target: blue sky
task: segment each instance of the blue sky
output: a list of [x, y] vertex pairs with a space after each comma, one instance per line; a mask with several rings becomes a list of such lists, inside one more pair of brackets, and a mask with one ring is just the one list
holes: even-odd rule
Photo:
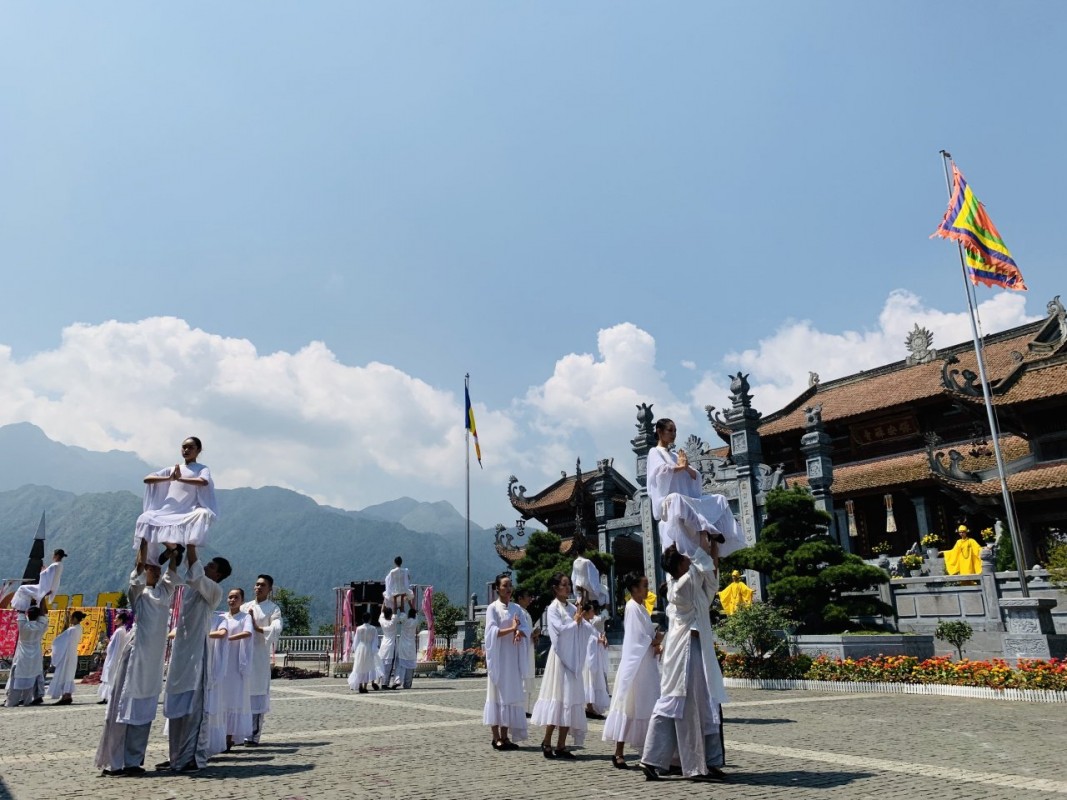
[[752, 370], [760, 409], [773, 411], [815, 370], [825, 379], [904, 356], [901, 332], [922, 321], [944, 345], [967, 338], [958, 261], [950, 243], [928, 239], [947, 203], [938, 149], [950, 149], [1012, 249], [1032, 291], [1020, 298], [979, 289], [987, 330], [1034, 318], [1064, 286], [1056, 245], [1063, 215], [1065, 105], [1059, 97], [1067, 7], [1057, 2], [503, 3], [3, 4], [0, 8], [0, 252], [7, 302], [0, 320], [0, 422], [34, 421], [59, 440], [90, 447], [120, 447], [164, 463], [191, 429], [209, 432], [207, 460], [231, 485], [279, 483], [351, 508], [404, 495], [462, 502], [462, 379], [470, 371], [487, 465], [472, 485], [472, 512], [480, 524], [511, 520], [502, 488], [514, 471], [532, 491], [581, 459], [614, 456], [629, 472], [634, 398], [653, 400], [704, 437], [703, 405], [723, 405], [727, 371]]

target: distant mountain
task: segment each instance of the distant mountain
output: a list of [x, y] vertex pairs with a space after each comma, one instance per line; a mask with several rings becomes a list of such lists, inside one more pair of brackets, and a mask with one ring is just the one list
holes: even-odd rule
[[107, 452], [96, 452], [79, 447], [63, 445], [48, 438], [41, 429], [29, 423], [17, 423], [0, 427], [0, 451], [6, 455], [0, 462], [0, 490], [14, 489], [31, 483], [76, 493], [127, 490], [137, 486], [148, 472], [158, 469], [159, 465], [152, 467], [132, 453], [115, 450]]
[[[356, 516], [398, 523], [411, 530], [419, 532], [436, 533], [451, 539], [457, 536], [466, 537], [466, 518], [447, 501], [429, 502], [421, 502], [408, 497], [403, 497], [399, 499], [367, 507], [359, 511], [350, 513]], [[485, 530], [472, 522], [470, 528], [473, 542], [476, 534], [485, 535]]]
[[[258, 573], [272, 574], [277, 586], [312, 596], [312, 615], [316, 623], [334, 621], [334, 588], [352, 581], [381, 580], [399, 553], [418, 584], [432, 584], [458, 604], [463, 600], [466, 569], [465, 545], [433, 533], [415, 532], [395, 522], [339, 513], [303, 495], [276, 487], [219, 491], [220, 518], [211, 531], [211, 545], [203, 554], [208, 558], [221, 553], [233, 563], [234, 574], [226, 585], [244, 587], [248, 593]], [[90, 603], [99, 592], [124, 589], [133, 560], [133, 525], [141, 509], [141, 498], [130, 492], [76, 494], [37, 485], [0, 493], [0, 577], [21, 576], [42, 510], [47, 518], [46, 551], [62, 546], [70, 554], [65, 563], [62, 584], [63, 593], [83, 593]], [[484, 599], [485, 587], [502, 566], [487, 534], [475, 539], [472, 530], [471, 589]]]

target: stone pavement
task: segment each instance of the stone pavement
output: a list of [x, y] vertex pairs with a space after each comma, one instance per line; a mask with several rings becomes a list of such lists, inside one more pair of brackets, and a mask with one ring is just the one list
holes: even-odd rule
[[[638, 770], [613, 770], [609, 758], [613, 746], [600, 740], [601, 723], [591, 723], [586, 746], [572, 762], [546, 761], [537, 750], [541, 729], [531, 727], [531, 741], [519, 752], [492, 751], [488, 729], [480, 725], [485, 679], [420, 680], [411, 691], [357, 695], [342, 680], [276, 681], [261, 748], [237, 748], [194, 776], [101, 777], [91, 765], [105, 709], [95, 704], [95, 688], [83, 688], [72, 706], [0, 710], [0, 798], [211, 798], [215, 800], [318, 800], [322, 798], [514, 798], [619, 797], [768, 799], [930, 797], [946, 800], [990, 798], [1067, 798], [1067, 709], [1063, 706], [941, 697], [834, 694], [731, 689], [732, 702], [725, 710], [729, 785], [696, 784], [675, 778], [648, 785]], [[153, 733], [147, 761], [149, 766], [166, 757], [161, 724]]]

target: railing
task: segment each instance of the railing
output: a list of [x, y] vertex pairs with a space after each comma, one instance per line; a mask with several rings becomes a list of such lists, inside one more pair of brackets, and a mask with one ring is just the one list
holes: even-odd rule
[[333, 648], [333, 635], [312, 635], [304, 636], [282, 635], [275, 649], [277, 653], [318, 653], [331, 652]]

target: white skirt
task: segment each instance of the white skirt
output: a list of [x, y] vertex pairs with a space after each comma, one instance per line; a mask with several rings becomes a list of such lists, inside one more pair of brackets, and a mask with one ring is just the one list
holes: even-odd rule
[[587, 727], [585, 713], [584, 689], [580, 676], [569, 673], [565, 668], [553, 648], [549, 652], [537, 702], [535, 703], [531, 720], [534, 724], [546, 726], [568, 727], [575, 745], [583, 745]]

